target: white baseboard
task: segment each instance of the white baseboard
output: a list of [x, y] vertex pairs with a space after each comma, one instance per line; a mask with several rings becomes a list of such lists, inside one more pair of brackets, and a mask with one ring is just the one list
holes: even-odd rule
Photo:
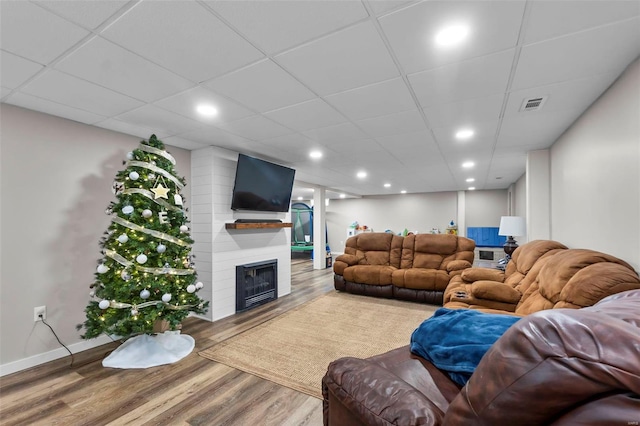
[[[68, 356], [69, 356], [69, 352], [61, 346], [60, 348], [16, 361], [0, 365], [0, 377], [30, 368], [51, 361]], [[112, 342], [112, 340], [106, 336], [102, 335], [94, 339], [79, 342], [68, 346], [69, 350], [74, 354]]]

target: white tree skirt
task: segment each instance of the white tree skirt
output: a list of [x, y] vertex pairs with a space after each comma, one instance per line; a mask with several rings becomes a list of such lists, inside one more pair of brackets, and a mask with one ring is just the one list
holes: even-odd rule
[[185, 357], [192, 352], [195, 346], [195, 341], [191, 336], [179, 334], [179, 331], [168, 331], [164, 333], [155, 335], [143, 334], [130, 339], [125, 342], [104, 359], [102, 363], [104, 367], [128, 369], [139, 368], [147, 368], [155, 366], [174, 363]]

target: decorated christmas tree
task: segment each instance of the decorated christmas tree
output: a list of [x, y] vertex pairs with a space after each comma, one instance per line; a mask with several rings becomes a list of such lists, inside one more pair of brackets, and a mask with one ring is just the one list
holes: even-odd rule
[[135, 150], [127, 154], [126, 168], [117, 173], [112, 189], [116, 196], [116, 201], [111, 202], [106, 211], [112, 221], [100, 243], [103, 256], [96, 269], [95, 281], [90, 287], [91, 300], [85, 310], [87, 319], [79, 328], [84, 327], [85, 333], [82, 337], [87, 339], [96, 337], [102, 333], [124, 337], [154, 332], [154, 325], [161, 323], [170, 330], [175, 330], [190, 312], [205, 314], [208, 304], [198, 297], [197, 291], [204, 286], [197, 279], [190, 253], [192, 244], [180, 190], [185, 186], [185, 179], [174, 174], [175, 159], [165, 150], [162, 142], [153, 135], [146, 141], [142, 141]]

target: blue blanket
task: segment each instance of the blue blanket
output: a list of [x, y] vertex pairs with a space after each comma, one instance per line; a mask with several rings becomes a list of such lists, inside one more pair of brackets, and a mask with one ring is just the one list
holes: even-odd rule
[[410, 347], [412, 352], [428, 360], [438, 368], [448, 373], [452, 380], [461, 385], [465, 384], [469, 379], [483, 356], [505, 331], [520, 318], [508, 315], [490, 314], [472, 310], [439, 308], [432, 317], [424, 321], [412, 334]]

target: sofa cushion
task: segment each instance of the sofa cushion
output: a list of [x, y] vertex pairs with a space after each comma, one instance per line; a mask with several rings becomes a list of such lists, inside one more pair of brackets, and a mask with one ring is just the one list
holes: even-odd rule
[[363, 233], [347, 239], [345, 246], [345, 255], [349, 255], [354, 256], [358, 264], [363, 265], [388, 265], [396, 267], [400, 267], [400, 260], [403, 238], [399, 236], [389, 233]]
[[426, 290], [443, 291], [447, 288], [450, 278], [449, 274], [445, 271], [433, 269], [412, 268], [410, 269], [399, 269], [393, 272], [392, 279], [392, 284], [397, 287], [421, 290]]
[[449, 262], [459, 260], [465, 260], [469, 262], [469, 266], [473, 262], [475, 245], [474, 241], [467, 238], [453, 235], [443, 234], [418, 234], [405, 237], [402, 246], [402, 258], [400, 266], [402, 269], [415, 268], [437, 269], [446, 270]]
[[356, 265], [345, 268], [343, 272], [343, 276], [346, 281], [351, 282], [372, 285], [390, 285], [392, 282], [392, 274], [397, 270], [394, 266], [378, 265]]

